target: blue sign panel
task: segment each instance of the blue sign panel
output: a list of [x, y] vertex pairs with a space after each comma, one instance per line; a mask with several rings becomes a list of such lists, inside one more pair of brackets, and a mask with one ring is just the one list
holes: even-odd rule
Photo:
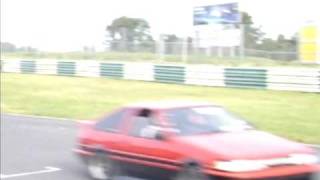
[[195, 7], [194, 10], [194, 15], [193, 17], [194, 21], [194, 25], [201, 25], [222, 24], [235, 24], [240, 22], [240, 15], [238, 9], [238, 3], [230, 3], [226, 4], [223, 4], [207, 6]]

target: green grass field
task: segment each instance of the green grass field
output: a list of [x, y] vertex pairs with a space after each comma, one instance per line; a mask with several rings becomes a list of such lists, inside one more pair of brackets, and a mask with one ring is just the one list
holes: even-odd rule
[[191, 99], [211, 101], [224, 106], [235, 112], [240, 114], [254, 124], [260, 129], [272, 132], [292, 139], [309, 143], [320, 143], [320, 94], [312, 93], [289, 92], [260, 90], [203, 87], [145, 82], [103, 79], [104, 78], [91, 78], [69, 77], [37, 75], [29, 75], [1, 73], [1, 112], [16, 113], [80, 119], [90, 119], [98, 116], [102, 113], [113, 109], [127, 103], [146, 100], [171, 99]]

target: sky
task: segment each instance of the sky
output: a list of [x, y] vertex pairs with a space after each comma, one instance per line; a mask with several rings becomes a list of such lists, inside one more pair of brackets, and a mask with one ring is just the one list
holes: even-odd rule
[[[111, 23], [113, 19], [123, 16], [147, 19], [151, 27], [151, 32], [156, 40], [162, 33], [176, 34], [180, 36], [193, 36], [194, 32], [192, 16], [193, 7], [206, 4], [215, 4], [227, 2], [231, 0], [1, 0], [1, 42], [11, 42], [18, 46], [31, 46], [41, 50], [50, 51], [71, 51], [82, 50], [83, 46], [93, 46], [98, 50], [103, 49], [103, 43], [106, 34], [105, 27]], [[320, 20], [320, 1], [313, 0], [238, 0], [240, 9], [249, 13], [257, 26], [261, 26], [263, 31], [270, 37], [276, 37], [279, 33], [284, 34], [289, 37], [299, 30], [299, 28], [308, 22]]]

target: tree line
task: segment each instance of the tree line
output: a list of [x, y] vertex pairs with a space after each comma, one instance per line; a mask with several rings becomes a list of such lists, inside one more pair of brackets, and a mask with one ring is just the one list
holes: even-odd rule
[[[148, 50], [153, 47], [151, 45], [154, 41], [154, 40], [150, 33], [150, 26], [146, 20], [137, 18], [121, 17], [114, 20], [111, 24], [106, 27], [107, 37], [105, 43], [109, 48], [113, 50], [134, 51], [137, 44], [143, 49]], [[296, 50], [297, 42], [296, 37], [291, 37], [287, 39], [284, 35], [280, 34], [277, 39], [268, 38], [264, 32], [263, 32], [261, 27], [256, 27], [251, 16], [247, 13], [243, 12], [242, 18], [242, 22], [244, 27], [245, 48], [250, 49], [254, 49], [266, 51], [277, 51], [290, 52]], [[174, 43], [181, 43], [183, 39], [174, 34], [165, 34], [162, 36], [164, 41], [167, 45], [167, 51], [169, 54], [171, 50], [172, 51]], [[195, 40], [188, 36], [188, 42], [191, 43]]]
[[[113, 51], [142, 52], [144, 51], [149, 52], [153, 52], [156, 50], [155, 41], [150, 32], [150, 25], [146, 20], [139, 18], [132, 18], [123, 16], [113, 20], [111, 24], [106, 27], [106, 38], [104, 43], [107, 48]], [[244, 26], [244, 35], [245, 43], [244, 45], [246, 49], [251, 49], [267, 51], [292, 52], [296, 51], [297, 45], [296, 37], [287, 38], [281, 34], [275, 39], [267, 38], [265, 33], [262, 31], [261, 27], [256, 27], [253, 20], [252, 16], [245, 12], [242, 12], [242, 22]], [[183, 39], [174, 34], [163, 34], [162, 38], [165, 44], [166, 42], [165, 52], [169, 54], [174, 52], [177, 47], [176, 44], [181, 43]], [[29, 46], [21, 47], [17, 47], [13, 44], [8, 42], [1, 42], [1, 52], [35, 52], [38, 50]], [[187, 40], [189, 51], [193, 50], [192, 46], [194, 39], [188, 36]], [[88, 47], [86, 46], [82, 49], [87, 52], [93, 52], [95, 51], [94, 47]]]
[[37, 49], [30, 46], [26, 46], [18, 47], [12, 43], [8, 42], [1, 42], [1, 52], [35, 52], [39, 51]]

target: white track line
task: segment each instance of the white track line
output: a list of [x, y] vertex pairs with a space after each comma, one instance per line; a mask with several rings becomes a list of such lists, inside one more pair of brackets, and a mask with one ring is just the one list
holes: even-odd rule
[[7, 174], [0, 174], [0, 178], [3, 179], [18, 177], [25, 176], [40, 174], [49, 173], [59, 171], [62, 169], [54, 167], [47, 166], [46, 168], [45, 166], [45, 170], [36, 171], [28, 172], [13, 174], [5, 175]]
[[53, 120], [62, 121], [60, 120], [65, 121], [80, 121], [75, 119], [62, 118], [56, 117], [44, 116], [28, 115], [24, 114], [10, 113], [4, 113], [1, 115], [16, 116], [31, 118], [38, 119], [44, 119]]

